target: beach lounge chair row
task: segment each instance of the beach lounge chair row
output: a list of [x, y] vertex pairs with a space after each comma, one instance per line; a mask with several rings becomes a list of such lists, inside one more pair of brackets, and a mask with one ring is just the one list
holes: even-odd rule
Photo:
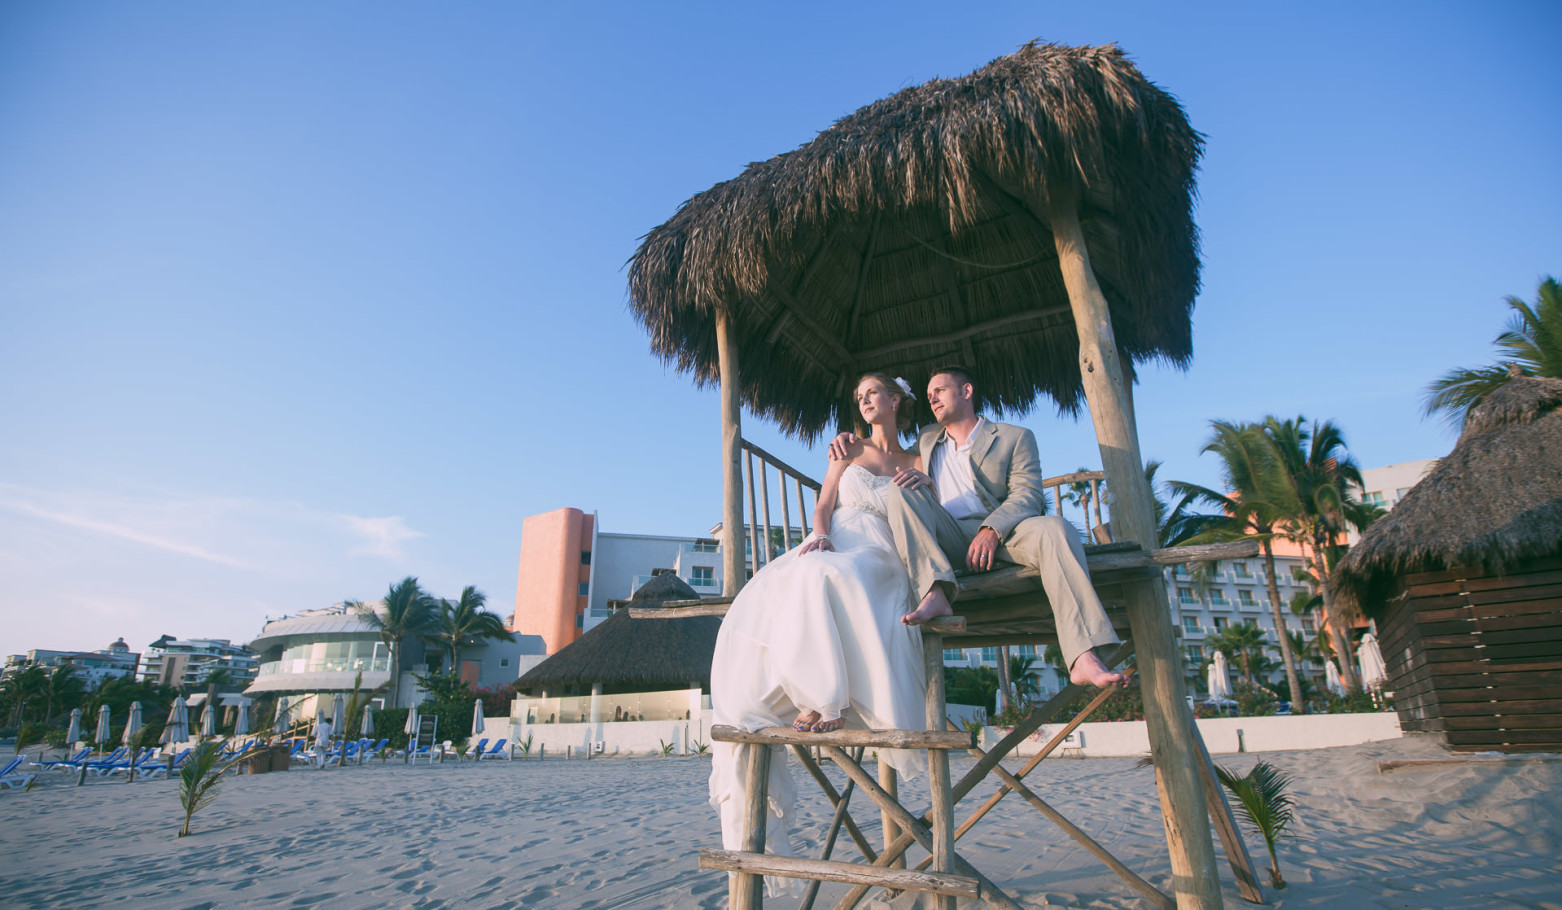
[[24, 756], [16, 756], [0, 769], [0, 785], [8, 789], [20, 787], [24, 787], [38, 777], [36, 773], [21, 773], [18, 769], [25, 760]]

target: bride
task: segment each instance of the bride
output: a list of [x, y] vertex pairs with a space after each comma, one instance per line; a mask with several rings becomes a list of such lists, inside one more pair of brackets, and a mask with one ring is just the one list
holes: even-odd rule
[[[812, 536], [756, 573], [733, 603], [719, 631], [710, 677], [714, 723], [752, 730], [789, 724], [799, 731], [828, 732], [847, 726], [875, 729], [924, 729], [925, 678], [920, 629], [902, 623], [901, 616], [916, 607], [907, 573], [897, 554], [885, 516], [884, 491], [898, 472], [921, 468], [920, 459], [902, 448], [898, 437], [910, 428], [913, 395], [905, 382], [877, 372], [863, 375], [855, 391], [859, 441], [845, 459], [831, 461], [818, 496]], [[709, 796], [720, 817], [725, 849], [741, 849], [744, 808], [744, 784], [749, 748], [780, 748], [715, 742]], [[796, 790], [779, 754], [770, 763], [766, 843], [774, 854], [792, 855], [786, 832]], [[927, 760], [919, 750], [880, 750], [878, 760], [908, 775], [922, 772]]]

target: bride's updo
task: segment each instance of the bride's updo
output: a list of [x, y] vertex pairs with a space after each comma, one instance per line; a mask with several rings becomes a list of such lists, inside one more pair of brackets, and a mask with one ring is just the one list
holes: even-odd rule
[[871, 428], [863, 421], [856, 397], [856, 391], [864, 381], [871, 379], [878, 383], [889, 395], [898, 396], [901, 400], [896, 412], [896, 431], [903, 436], [913, 427], [914, 395], [905, 381], [878, 371], [870, 371], [861, 375], [851, 391], [851, 410], [853, 426], [858, 437], [867, 438], [871, 433]]

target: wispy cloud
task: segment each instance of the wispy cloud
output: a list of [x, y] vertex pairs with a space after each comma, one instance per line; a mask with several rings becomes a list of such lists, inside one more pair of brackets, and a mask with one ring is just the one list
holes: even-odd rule
[[362, 544], [352, 549], [350, 554], [375, 556], [395, 560], [403, 558], [405, 554], [402, 543], [425, 535], [410, 528], [400, 516], [375, 517], [361, 517], [349, 515], [339, 515], [340, 519], [345, 522], [351, 531], [362, 539]]
[[255, 568], [241, 560], [205, 549], [199, 546], [170, 539], [133, 527], [82, 515], [54, 511], [26, 503], [7, 503], [15, 510], [53, 523], [123, 539], [166, 551], [232, 567], [248, 569]]

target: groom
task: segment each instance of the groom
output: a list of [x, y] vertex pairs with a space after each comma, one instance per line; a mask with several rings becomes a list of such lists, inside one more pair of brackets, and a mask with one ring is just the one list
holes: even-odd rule
[[[985, 420], [975, 412], [974, 384], [965, 369], [950, 365], [935, 372], [928, 383], [928, 401], [938, 425], [925, 429], [919, 441], [920, 458], [931, 474], [915, 470], [899, 471], [886, 497], [888, 520], [900, 555], [922, 600], [916, 610], [902, 618], [909, 625], [952, 613], [951, 603], [958, 593], [953, 564], [960, 561], [973, 572], [990, 571], [998, 560], [1036, 568], [1053, 611], [1061, 649], [1073, 683], [1101, 687], [1126, 685], [1125, 676], [1107, 669], [1093, 649], [1119, 641], [1092, 587], [1081, 543], [1073, 527], [1059, 517], [1042, 515], [1044, 503], [1037, 443], [1031, 430]], [[842, 457], [849, 434], [843, 434], [831, 444], [831, 458]]]

